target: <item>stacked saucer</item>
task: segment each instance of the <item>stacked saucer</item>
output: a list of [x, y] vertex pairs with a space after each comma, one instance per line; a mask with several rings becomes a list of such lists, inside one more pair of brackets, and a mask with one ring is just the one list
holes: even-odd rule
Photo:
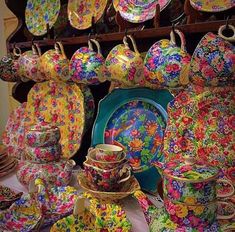
[[6, 148], [4, 147], [0, 147], [0, 177], [2, 177], [8, 174], [14, 170], [16, 168], [17, 164], [17, 160], [9, 156]]

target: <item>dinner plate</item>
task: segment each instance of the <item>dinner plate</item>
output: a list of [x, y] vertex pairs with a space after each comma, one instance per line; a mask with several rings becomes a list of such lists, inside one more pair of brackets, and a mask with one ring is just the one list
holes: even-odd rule
[[25, 11], [25, 19], [26, 25], [28, 29], [32, 34], [36, 36], [40, 36], [46, 34], [47, 32], [47, 24], [51, 29], [52, 27], [56, 21], [60, 11], [60, 0], [28, 0], [27, 3]]
[[233, 0], [222, 0], [224, 1], [218, 0], [190, 0], [190, 5], [191, 3], [192, 7], [199, 11], [212, 12], [221, 12], [229, 9], [235, 6], [235, 1]]
[[[92, 137], [92, 142], [93, 146], [100, 143], [112, 143], [119, 142], [125, 147], [125, 151], [127, 154], [127, 158], [134, 171], [136, 177], [140, 183], [141, 187], [151, 192], [156, 190], [160, 176], [156, 170], [151, 164], [152, 161], [163, 159], [162, 150], [163, 138], [167, 120], [167, 114], [166, 109], [167, 105], [173, 98], [169, 91], [165, 90], [153, 90], [146, 88], [133, 88], [129, 89], [115, 89], [103, 99], [99, 103], [97, 116], [93, 126]], [[153, 179], [151, 181], [145, 182], [148, 177]]]
[[23, 103], [18, 107], [14, 110], [12, 112], [9, 117], [2, 136], [2, 141], [5, 146], [7, 146], [8, 154], [19, 159], [21, 158], [22, 151], [24, 150], [25, 146], [24, 142], [25, 130], [25, 111], [27, 102]]
[[68, 159], [72, 157], [76, 153], [80, 146], [84, 128], [84, 98], [81, 90], [77, 84], [71, 83], [66, 83], [59, 81], [46, 81], [48, 82], [39, 83], [35, 84], [31, 89], [28, 95], [28, 103], [26, 109], [26, 126], [29, 126], [44, 121], [56, 126], [60, 128], [61, 136], [60, 142], [62, 146], [62, 157]]
[[92, 26], [92, 18], [94, 15], [94, 19], [95, 23], [101, 18], [103, 14], [106, 7], [107, 1], [108, 0], [69, 0], [68, 3], [68, 17], [71, 25], [76, 28], [80, 30], [86, 29]]

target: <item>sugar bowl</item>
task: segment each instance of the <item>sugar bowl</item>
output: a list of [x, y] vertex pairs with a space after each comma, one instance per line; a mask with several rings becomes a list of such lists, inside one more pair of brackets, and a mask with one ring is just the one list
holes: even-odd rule
[[[166, 210], [173, 222], [181, 226], [189, 226], [194, 227], [200, 225], [208, 226], [215, 222], [218, 219], [224, 218], [224, 215], [217, 215], [217, 210], [223, 203], [221, 199], [230, 196], [234, 194], [234, 189], [233, 185], [229, 180], [223, 179], [218, 179], [219, 173], [219, 169], [217, 168], [196, 160], [192, 157], [186, 157], [182, 159], [165, 163], [157, 162], [153, 163], [159, 170], [163, 176], [163, 181], [164, 201]], [[217, 192], [217, 188], [218, 184], [223, 184], [230, 185], [230, 192]], [[231, 213], [225, 217], [227, 218], [232, 218], [235, 214], [235, 209], [233, 209]]]

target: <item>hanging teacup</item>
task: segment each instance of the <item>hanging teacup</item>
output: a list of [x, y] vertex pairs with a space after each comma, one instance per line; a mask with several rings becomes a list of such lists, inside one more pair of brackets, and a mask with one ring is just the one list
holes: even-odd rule
[[[178, 30], [175, 30], [170, 33], [171, 40], [164, 39], [157, 42], [150, 48], [145, 58], [144, 62], [145, 68], [144, 66], [145, 77], [148, 82], [159, 87], [169, 87], [173, 88], [188, 84], [188, 70], [191, 57], [186, 50], [185, 44], [185, 40], [184, 36], [182, 32]], [[181, 48], [176, 45], [175, 36], [175, 32], [179, 35], [181, 42]]]
[[[126, 35], [123, 40], [123, 44], [120, 44], [116, 46], [112, 49], [107, 57], [105, 62], [106, 68], [106, 75], [107, 79], [110, 79], [114, 81], [117, 81], [124, 84], [128, 86], [143, 85], [144, 78], [143, 75], [143, 60], [138, 50], [134, 39], [131, 35]], [[133, 52], [129, 47], [127, 40], [128, 37], [131, 40], [134, 50]]]
[[64, 50], [62, 43], [58, 42], [56, 42], [54, 46], [54, 49], [49, 50], [43, 54], [40, 58], [40, 71], [44, 79], [49, 80], [56, 80], [67, 81], [70, 79], [69, 72], [69, 61], [66, 56]]
[[[103, 75], [104, 60], [103, 55], [102, 57], [100, 46], [97, 40], [91, 39], [88, 42], [88, 47], [82, 47], [75, 52], [70, 61], [69, 67], [69, 71], [71, 78], [71, 80], [77, 83], [93, 84], [97, 84], [103, 80], [102, 73]], [[93, 49], [92, 42], [96, 45], [97, 49], [96, 53]]]
[[18, 61], [18, 66], [19, 64], [18, 70], [18, 74], [20, 77], [21, 78], [25, 79], [30, 79], [36, 82], [40, 82], [46, 79], [42, 76], [39, 68], [39, 59], [41, 55], [41, 51], [38, 45], [37, 44], [33, 44], [32, 46], [32, 50], [24, 52], [19, 58]]
[[0, 78], [4, 81], [11, 82], [15, 82], [19, 80], [20, 80], [18, 76], [16, 70], [17, 72], [17, 60], [18, 58], [21, 54], [21, 50], [17, 47], [15, 47], [13, 51], [13, 53], [10, 53], [2, 57], [2, 58], [0, 61]]
[[192, 82], [197, 85], [206, 86], [224, 86], [230, 84], [235, 86], [235, 47], [230, 43], [225, 40], [235, 41], [235, 29], [231, 24], [229, 29], [232, 29], [234, 33], [232, 37], [224, 37], [223, 32], [226, 26], [222, 26], [219, 30], [219, 36], [216, 35], [210, 32], [205, 35], [201, 40], [197, 46], [192, 56], [190, 67], [189, 77]]

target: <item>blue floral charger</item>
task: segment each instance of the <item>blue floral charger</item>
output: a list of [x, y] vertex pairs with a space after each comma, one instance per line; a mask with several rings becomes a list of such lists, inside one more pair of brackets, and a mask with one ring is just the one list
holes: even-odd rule
[[103, 99], [99, 103], [97, 116], [93, 127], [92, 136], [92, 144], [93, 146], [100, 143], [119, 144], [118, 143], [122, 144], [125, 148], [128, 160], [133, 169], [134, 175], [138, 180], [142, 189], [146, 190], [153, 193], [157, 192], [157, 185], [160, 179], [160, 175], [154, 166], [152, 168], [151, 162], [158, 160], [163, 160], [162, 150], [164, 133], [167, 121], [167, 105], [173, 98], [173, 97], [168, 90], [153, 90], [146, 88], [132, 88], [130, 89], [115, 89]]

